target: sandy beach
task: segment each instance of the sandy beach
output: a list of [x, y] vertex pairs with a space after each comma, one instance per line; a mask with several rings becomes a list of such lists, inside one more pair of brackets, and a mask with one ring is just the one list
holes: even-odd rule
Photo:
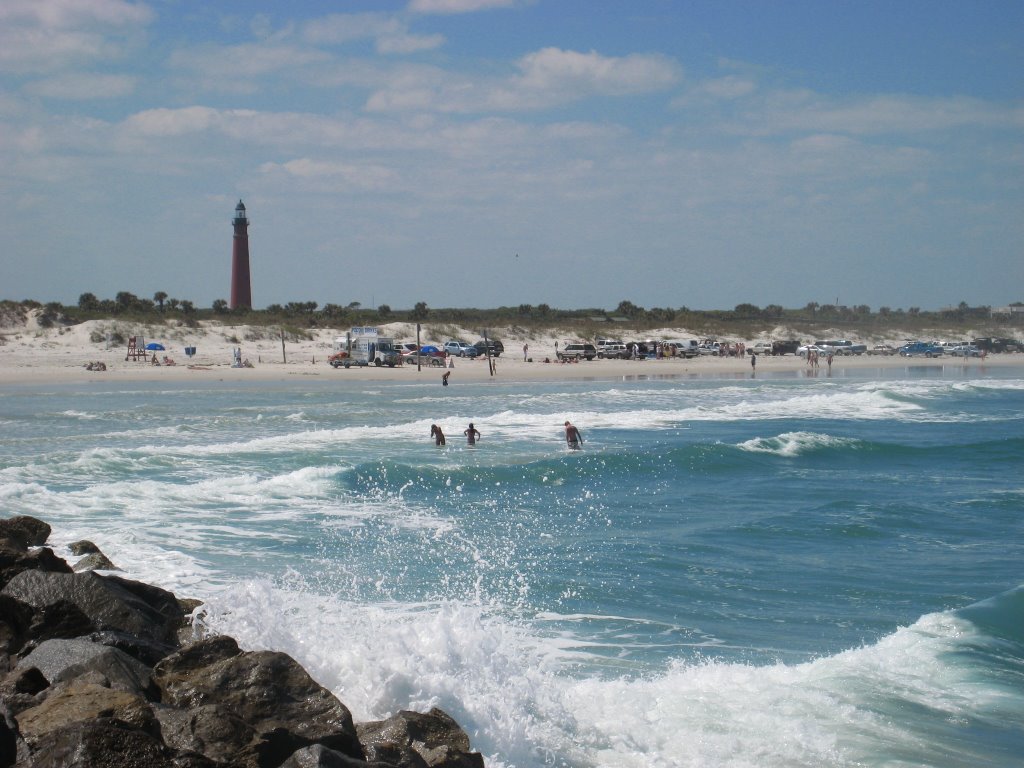
[[[106, 341], [113, 324], [96, 320], [65, 328], [33, 328], [31, 321], [24, 328], [4, 329], [0, 342], [0, 385], [31, 385], [59, 383], [164, 381], [169, 382], [279, 382], [312, 379], [331, 381], [441, 381], [442, 368], [423, 366], [333, 368], [326, 362], [341, 330], [323, 329], [309, 332], [309, 338], [285, 341], [283, 351], [280, 338], [272, 338], [267, 329], [206, 324], [197, 328], [164, 326], [145, 329], [145, 340], [161, 343], [166, 349], [157, 353], [158, 359], [171, 358], [175, 365], [153, 365], [151, 360], [126, 360], [127, 346]], [[601, 360], [561, 363], [555, 358], [556, 342], [563, 346], [568, 339], [553, 335], [525, 337], [503, 334], [505, 353], [495, 360], [493, 375], [485, 359], [455, 358], [449, 372], [451, 385], [461, 381], [516, 380], [627, 379], [671, 377], [776, 375], [835, 376], [866, 369], [935, 368], [983, 372], [994, 367], [1024, 365], [1024, 354], [992, 354], [983, 360], [946, 357], [933, 359], [867, 355], [834, 358], [830, 370], [823, 359], [815, 371], [797, 356], [758, 356], [755, 370], [749, 358], [721, 358], [709, 356], [688, 359]], [[399, 341], [415, 341], [415, 328], [401, 323], [381, 327], [381, 332], [391, 334]], [[664, 329], [656, 333], [624, 334], [630, 337], [683, 338], [694, 335], [682, 329]], [[237, 348], [252, 367], [233, 368], [233, 350]], [[440, 343], [444, 341], [424, 332], [421, 343]], [[86, 365], [101, 361], [107, 370], [88, 370]], [[196, 347], [196, 354], [190, 359], [183, 353], [186, 347]], [[464, 331], [463, 338], [470, 339], [476, 335]], [[528, 344], [525, 362], [522, 345]], [[893, 341], [901, 342], [896, 331]]]

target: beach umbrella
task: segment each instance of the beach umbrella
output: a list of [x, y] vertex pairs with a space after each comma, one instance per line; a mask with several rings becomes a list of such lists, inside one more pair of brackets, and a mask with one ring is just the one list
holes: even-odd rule
[[164, 351], [165, 347], [161, 344], [155, 342], [152, 342], [146, 345], [146, 350], [157, 351]]

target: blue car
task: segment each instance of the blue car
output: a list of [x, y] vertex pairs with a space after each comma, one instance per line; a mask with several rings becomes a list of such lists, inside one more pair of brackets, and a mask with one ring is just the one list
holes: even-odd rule
[[898, 352], [902, 356], [908, 357], [913, 356], [922, 356], [930, 358], [943, 356], [944, 350], [940, 345], [929, 342], [911, 342], [899, 348]]

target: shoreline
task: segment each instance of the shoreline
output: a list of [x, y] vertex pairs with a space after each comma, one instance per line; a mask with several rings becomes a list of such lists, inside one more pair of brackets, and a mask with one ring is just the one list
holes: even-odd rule
[[211, 383], [280, 383], [306, 380], [331, 383], [372, 382], [439, 383], [443, 372], [450, 371], [450, 384], [517, 381], [630, 380], [673, 378], [763, 378], [793, 377], [824, 378], [874, 370], [891, 372], [901, 369], [929, 369], [945, 372], [968, 372], [980, 375], [995, 369], [1024, 367], [1024, 354], [989, 355], [986, 359], [881, 357], [863, 356], [835, 358], [830, 370], [825, 363], [811, 369], [801, 357], [758, 357], [756, 369], [752, 369], [749, 358], [714, 358], [631, 360], [597, 360], [568, 363], [527, 362], [502, 356], [495, 361], [496, 375], [490, 376], [486, 360], [457, 358], [452, 368], [402, 366], [394, 368], [358, 367], [333, 369], [326, 361], [326, 355], [304, 361], [254, 363], [252, 368], [235, 368], [229, 365], [204, 362], [167, 366], [128, 361], [104, 361], [108, 369], [101, 371], [87, 370], [85, 363], [72, 365], [44, 353], [22, 360], [0, 359], [0, 386], [26, 386], [49, 384]]

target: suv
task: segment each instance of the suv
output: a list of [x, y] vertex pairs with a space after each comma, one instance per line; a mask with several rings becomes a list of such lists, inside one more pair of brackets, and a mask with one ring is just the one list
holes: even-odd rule
[[487, 355], [489, 350], [489, 356], [497, 358], [505, 351], [501, 341], [494, 339], [490, 339], [486, 341], [480, 340], [474, 345], [477, 351], [478, 355]]
[[629, 357], [629, 352], [625, 344], [621, 342], [609, 341], [598, 342], [597, 348], [597, 358], [609, 358], [624, 359]]
[[465, 342], [451, 340], [446, 342], [443, 346], [443, 350], [450, 355], [462, 357], [475, 357], [480, 353], [476, 347]]
[[587, 343], [570, 343], [558, 352], [557, 356], [559, 360], [577, 360], [581, 359], [592, 360], [597, 356], [597, 349], [593, 344]]

